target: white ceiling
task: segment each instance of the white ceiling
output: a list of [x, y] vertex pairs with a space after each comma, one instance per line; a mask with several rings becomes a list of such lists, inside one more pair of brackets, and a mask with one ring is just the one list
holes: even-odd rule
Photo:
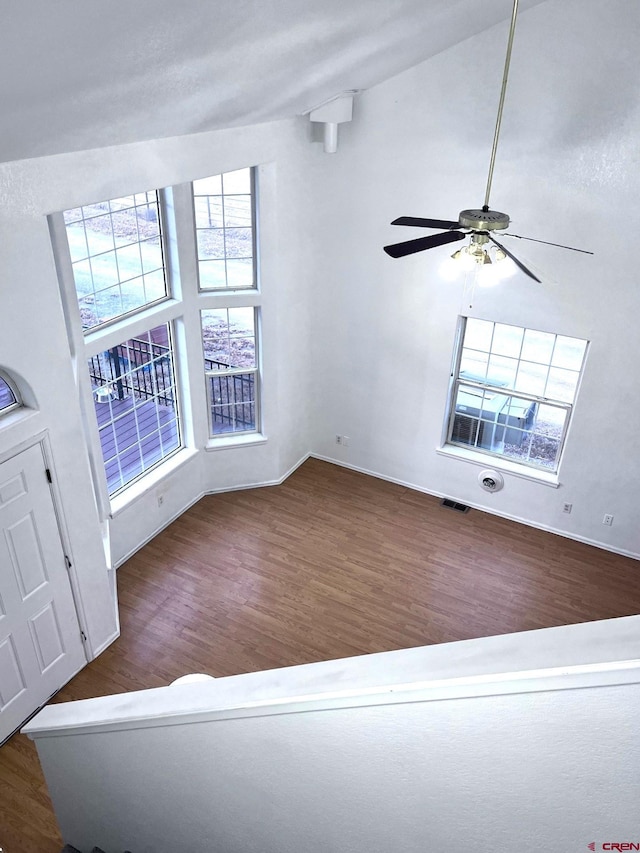
[[[274, 120], [300, 114], [347, 89], [366, 89], [511, 16], [511, 0], [318, 0], [188, 0], [182, 3], [170, 0], [4, 0], [0, 33], [0, 111], [3, 127], [0, 137], [0, 162]], [[521, 0], [522, 10], [544, 1]]]

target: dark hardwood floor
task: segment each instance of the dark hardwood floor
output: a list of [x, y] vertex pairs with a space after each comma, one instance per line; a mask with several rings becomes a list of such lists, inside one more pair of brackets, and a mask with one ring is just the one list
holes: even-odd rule
[[[309, 460], [280, 487], [242, 491], [204, 498], [119, 569], [118, 578], [123, 636], [62, 689], [55, 702], [165, 685], [183, 673], [203, 671], [218, 676], [393, 649], [628, 615], [640, 612], [640, 562], [475, 511], [462, 515], [441, 507], [438, 499], [316, 460]], [[6, 853], [57, 853], [62, 845], [32, 742], [18, 734], [0, 749], [0, 845]]]

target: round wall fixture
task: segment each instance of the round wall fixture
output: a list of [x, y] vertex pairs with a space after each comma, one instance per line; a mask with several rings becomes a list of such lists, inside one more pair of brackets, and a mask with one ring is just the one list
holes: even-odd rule
[[500, 473], [491, 469], [487, 469], [480, 472], [478, 479], [480, 485], [485, 491], [493, 493], [501, 490], [504, 485], [504, 479]]

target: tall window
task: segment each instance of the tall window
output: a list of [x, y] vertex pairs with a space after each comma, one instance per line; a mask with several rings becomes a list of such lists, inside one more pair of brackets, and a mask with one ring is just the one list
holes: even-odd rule
[[[171, 322], [158, 325], [150, 308], [170, 295], [165, 267], [159, 193], [150, 191], [65, 211], [64, 219], [75, 288], [84, 335], [87, 363], [108, 493], [112, 497], [182, 447], [174, 366], [173, 332]], [[115, 342], [108, 336], [109, 327], [117, 321], [125, 331]]]
[[461, 324], [448, 422], [447, 443], [471, 448], [490, 455], [506, 457], [520, 464], [552, 471], [557, 471], [585, 359], [587, 341], [571, 337], [472, 318], [461, 318]]
[[[210, 436], [216, 438], [234, 433], [250, 433], [259, 430], [259, 418], [258, 297], [255, 258], [255, 198], [253, 170], [248, 168], [193, 181], [193, 196], [196, 230], [200, 296], [202, 301], [201, 322]], [[238, 304], [237, 295], [248, 290], [253, 290], [251, 304]], [[233, 304], [228, 300], [233, 291]]]

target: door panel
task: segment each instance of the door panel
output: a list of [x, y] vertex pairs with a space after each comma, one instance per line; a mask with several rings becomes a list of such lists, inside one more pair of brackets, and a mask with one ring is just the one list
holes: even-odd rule
[[48, 580], [45, 569], [41, 546], [34, 517], [33, 512], [29, 512], [14, 523], [4, 528], [7, 548], [14, 575], [18, 584], [22, 600], [27, 601], [30, 595], [38, 591]]
[[86, 661], [51, 493], [45, 474], [45, 466], [41, 446], [35, 445], [0, 465], [0, 743], [85, 665]]

